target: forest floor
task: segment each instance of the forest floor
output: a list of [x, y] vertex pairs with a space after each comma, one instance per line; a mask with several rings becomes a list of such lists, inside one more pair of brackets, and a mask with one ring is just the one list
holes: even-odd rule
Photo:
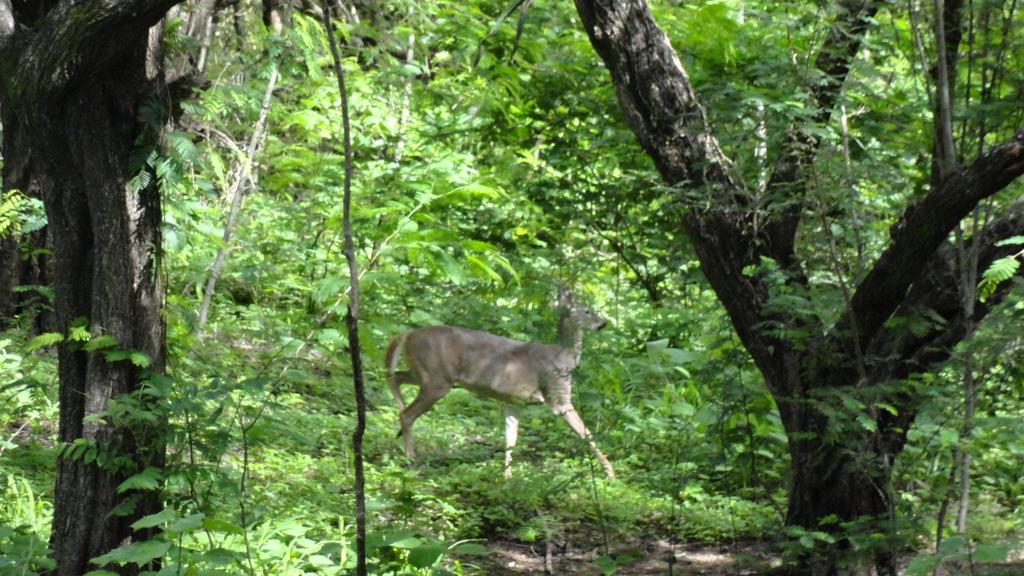
[[[616, 574], [626, 576], [666, 575], [681, 576], [751, 576], [764, 574], [773, 566], [779, 564], [779, 557], [768, 543], [755, 541], [726, 544], [672, 544], [661, 539], [647, 541], [635, 546], [613, 547], [611, 556], [623, 561]], [[465, 565], [473, 564], [489, 576], [515, 576], [527, 574], [545, 574], [545, 543], [510, 542], [492, 542], [488, 545], [491, 555], [487, 558], [466, 559]], [[603, 554], [598, 549], [584, 550], [567, 546], [555, 546], [550, 552], [551, 574], [580, 575], [600, 575], [601, 571], [595, 566], [595, 560]], [[623, 555], [634, 558], [627, 562]]]
[[[629, 555], [634, 559], [623, 563], [614, 574], [622, 576], [762, 576], [781, 563], [780, 555], [770, 543], [763, 541], [743, 541], [730, 544], [672, 544], [664, 540], [647, 540], [638, 546], [613, 548], [611, 556]], [[600, 576], [601, 571], [594, 562], [602, 553], [596, 549], [587, 550], [575, 549], [570, 545], [554, 547], [550, 552], [551, 570], [545, 570], [546, 545], [510, 541], [490, 542], [487, 546], [491, 553], [487, 558], [466, 558], [463, 565], [476, 567], [486, 576], [514, 576], [539, 574]], [[1008, 562], [969, 566], [952, 563], [939, 568], [938, 576], [1024, 576], [1024, 554], [1017, 552]]]

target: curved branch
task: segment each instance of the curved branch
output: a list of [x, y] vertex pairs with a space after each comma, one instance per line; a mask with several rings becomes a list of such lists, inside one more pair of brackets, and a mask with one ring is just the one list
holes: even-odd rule
[[[965, 318], [954, 245], [946, 241], [932, 257], [897, 313], [898, 318], [923, 318], [932, 322], [932, 329], [923, 334], [895, 326], [884, 330], [874, 341], [868, 356], [874, 360], [871, 369], [873, 381], [880, 382], [903, 380], [916, 373], [931, 372], [951, 357], [957, 344], [970, 335], [969, 327], [979, 324], [1008, 293], [1013, 284], [1005, 281], [985, 302], [975, 302], [973, 315]], [[999, 240], [1024, 234], [1024, 197], [1021, 197], [983, 230], [979, 232], [981, 249], [976, 268], [977, 278], [997, 259], [1013, 253], [1019, 246], [995, 246]], [[883, 410], [879, 415], [879, 429], [884, 431], [883, 440], [894, 453], [902, 448], [908, 430], [917, 412], [921, 396], [907, 393], [894, 396], [891, 400], [897, 409], [894, 414]], [[1024, 275], [1024, 267], [1017, 274]]]
[[685, 183], [689, 188], [713, 183], [732, 195], [742, 186], [730, 176], [731, 165], [711, 131], [705, 110], [699, 102], [687, 74], [664, 32], [657, 26], [646, 3], [641, 0], [576, 0], [576, 6], [592, 44], [611, 74], [621, 108], [643, 148], [651, 156], [664, 179], [671, 185]]
[[[968, 335], [967, 326], [979, 324], [1006, 295], [1012, 287], [1012, 282], [1004, 282], [984, 302], [977, 301], [971, 318], [964, 317], [954, 247], [947, 241], [935, 253], [897, 312], [898, 317], [909, 317], [925, 312], [936, 322], [932, 330], [924, 334], [913, 334], [897, 328], [887, 328], [876, 338], [869, 354], [877, 359], [875, 371], [886, 376], [881, 380], [904, 378], [914, 373], [928, 371], [949, 358], [956, 344]], [[978, 278], [994, 261], [1019, 251], [1019, 246], [996, 246], [998, 241], [1014, 236], [1024, 235], [1024, 195], [980, 232], [979, 244], [981, 248], [976, 269]], [[1017, 275], [1024, 275], [1024, 268], [1020, 268]]]
[[592, 44], [610, 72], [624, 114], [639, 142], [653, 160], [663, 180], [681, 190], [681, 194], [696, 190], [696, 194], [683, 200], [691, 209], [683, 218], [683, 224], [701, 263], [701, 269], [728, 312], [738, 335], [766, 375], [773, 375], [778, 366], [774, 359], [786, 345], [759, 331], [761, 307], [767, 294], [759, 279], [743, 275], [743, 268], [758, 261], [757, 247], [753, 237], [753, 214], [745, 209], [750, 200], [741, 182], [733, 179], [732, 166], [713, 135], [705, 112], [683, 67], [664, 32], [656, 25], [645, 0], [576, 0], [576, 6]]
[[1024, 130], [966, 168], [949, 177], [942, 187], [932, 191], [918, 202], [908, 208], [901, 219], [892, 229], [890, 245], [881, 255], [856, 290], [849, 310], [839, 324], [840, 327], [856, 326], [861, 345], [866, 348], [870, 341], [902, 302], [909, 288], [920, 277], [921, 263], [929, 260], [947, 238], [952, 229], [982, 200], [1001, 191], [1024, 171]]

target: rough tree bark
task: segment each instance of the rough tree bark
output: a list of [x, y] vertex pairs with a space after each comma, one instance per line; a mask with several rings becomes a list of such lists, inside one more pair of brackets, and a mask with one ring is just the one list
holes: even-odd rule
[[[59, 575], [79, 575], [94, 569], [89, 560], [127, 541], [144, 539], [147, 534], [131, 531], [130, 523], [161, 508], [157, 492], [116, 492], [118, 484], [145, 466], [162, 467], [164, 454], [161, 425], [102, 423], [84, 418], [105, 411], [111, 398], [138, 390], [150, 373], [162, 373], [164, 366], [164, 328], [160, 314], [163, 293], [158, 263], [160, 252], [160, 201], [155, 184], [135, 191], [129, 183], [142, 167], [132, 165], [129, 157], [141, 147], [156, 145], [162, 126], [142, 126], [137, 116], [140, 105], [166, 96], [160, 48], [160, 18], [177, 0], [110, 0], [103, 2], [56, 0], [23, 3], [0, 0], [0, 103], [5, 115], [4, 149], [6, 160], [17, 164], [28, 158], [46, 208], [51, 241], [56, 330], [66, 334], [76, 322], [85, 322], [93, 337], [112, 336], [118, 348], [142, 352], [150, 358], [147, 371], [128, 361], [108, 361], [103, 350], [86, 352], [79, 343], [65, 342], [59, 346], [59, 441], [66, 444], [83, 438], [111, 457], [94, 461], [64, 457], [58, 461], [51, 546]], [[126, 574], [138, 573], [138, 565], [119, 569]]]
[[[810, 287], [796, 248], [797, 229], [805, 209], [804, 170], [813, 160], [819, 143], [812, 131], [794, 127], [767, 182], [768, 209], [756, 199], [721, 150], [689, 78], [664, 33], [658, 28], [644, 0], [575, 0], [590, 42], [609, 70], [625, 118], [667, 184], [680, 191], [677, 199], [688, 208], [680, 224], [691, 240], [705, 274], [775, 398], [788, 436], [792, 476], [786, 522], [790, 525], [839, 532], [839, 523], [866, 518], [869, 528], [883, 531], [891, 513], [890, 469], [916, 413], [917, 399], [907, 392], [895, 392], [882, 399], [897, 411], [876, 411], [877, 431], [846, 432], [837, 439], [814, 399], [827, 390], [868, 388], [925, 371], [948, 359], [952, 349], [966, 334], [966, 325], [982, 320], [1003, 292], [976, 306], [972, 318], [963, 317], [950, 232], [980, 201], [1004, 189], [1024, 171], [1024, 132], [1020, 132], [964, 168], [955, 167], [892, 226], [890, 243], [856, 286], [846, 310], [834, 326], [819, 325], [817, 318], [790, 316], [768, 305], [770, 288], [764, 276], [744, 274], [744, 269], [767, 257], [775, 261], [795, 290]], [[838, 0], [837, 14], [813, 64], [826, 80], [808, 90], [817, 123], [828, 122], [863, 37], [881, 3], [870, 0]], [[999, 239], [1024, 232], [1024, 202], [1015, 203], [981, 232], [983, 236], [978, 271], [1012, 249], [994, 246]], [[885, 324], [894, 315], [911, 316], [928, 308], [947, 322], [924, 335], [911, 335]], [[836, 574], [848, 542], [840, 543], [804, 560], [797, 573], [811, 575]], [[876, 564], [882, 574], [896, 574], [891, 552], [876, 550]], [[947, 31], [946, 51], [955, 51], [960, 31]], [[796, 343], [778, 335], [795, 329], [809, 336]], [[839, 521], [821, 526], [826, 517]]]

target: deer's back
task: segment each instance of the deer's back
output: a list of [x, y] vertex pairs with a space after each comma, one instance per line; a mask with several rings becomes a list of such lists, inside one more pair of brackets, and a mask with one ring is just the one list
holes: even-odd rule
[[560, 375], [571, 372], [572, 366], [565, 366], [569, 356], [558, 346], [527, 342], [472, 329], [449, 326], [432, 326], [409, 332], [406, 337], [404, 351], [406, 362], [414, 373], [420, 371], [432, 378], [442, 379], [447, 383], [465, 388], [478, 394], [503, 400], [543, 401], [546, 390], [558, 380]]

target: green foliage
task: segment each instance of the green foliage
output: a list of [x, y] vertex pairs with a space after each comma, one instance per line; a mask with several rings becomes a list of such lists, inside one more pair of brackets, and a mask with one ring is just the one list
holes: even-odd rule
[[50, 503], [44, 498], [39, 498], [30, 482], [0, 465], [0, 472], [6, 473], [0, 499], [0, 573], [31, 573], [55, 567], [54, 561], [48, 557], [49, 551], [44, 536], [48, 533], [52, 510]]
[[1011, 550], [1019, 547], [1019, 542], [1015, 543], [1004, 542], [976, 545], [960, 534], [946, 538], [935, 553], [918, 555], [907, 567], [906, 572], [908, 576], [923, 576], [934, 573], [939, 567], [944, 567], [950, 570], [960, 570], [963, 566], [976, 563], [987, 564], [1005, 562]]
[[31, 233], [44, 227], [46, 222], [42, 201], [36, 198], [32, 198], [15, 189], [4, 192], [0, 199], [0, 239], [15, 235]]
[[[365, 443], [373, 572], [380, 574], [479, 574], [478, 556], [503, 541], [580, 541], [601, 549], [592, 571], [613, 575], [633, 558], [597, 542], [632, 543], [645, 538], [701, 543], [770, 537], [782, 532], [789, 451], [778, 407], [714, 297], [682, 232], [679, 190], [665, 188], [625, 124], [612, 89], [568, 3], [533, 3], [517, 45], [514, 2], [383, 0], [358, 22], [341, 23], [355, 129], [354, 237], [362, 279], [361, 334], [371, 411]], [[129, 362], [145, 374], [153, 361], [76, 319], [68, 333], [0, 333], [0, 420], [13, 435], [0, 439], [0, 472], [9, 473], [0, 509], [0, 570], [45, 570], [53, 467], [58, 456], [129, 472], [118, 493], [161, 491], [165, 508], [134, 523], [137, 539], [95, 559], [95, 576], [160, 559], [162, 574], [348, 574], [354, 566], [349, 435], [353, 424], [345, 328], [348, 270], [342, 257], [340, 113], [320, 23], [297, 12], [282, 39], [272, 42], [250, 13], [246, 51], [237, 51], [224, 17], [209, 55], [212, 86], [184, 104], [184, 128], [132, 156], [134, 190], [157, 184], [162, 192], [168, 357], [167, 376], [149, 375], [144, 388], [88, 416], [97, 426], [159, 421], [168, 447], [165, 465], [133, 467], [113, 449], [82, 439], [56, 445], [56, 345], [91, 351], [94, 361]], [[906, 16], [894, 9], [881, 12], [840, 102], [849, 112], [850, 164], [837, 125], [811, 126], [810, 89], [820, 80], [807, 70], [830, 15], [822, 4], [715, 1], [653, 4], [699, 90], [723, 147], [742, 177], [754, 184], [764, 175], [758, 132], [763, 127], [768, 165], [796, 122], [822, 140], [820, 156], [805, 176], [811, 198], [798, 259], [812, 273], [808, 289], [798, 289], [777, 262], [765, 260], [746, 270], [767, 283], [774, 322], [757, 328], [799, 347], [809, 346], [808, 324], [835, 325], [845, 295], [880, 251], [905, 204], [928, 188], [928, 160], [912, 151], [930, 149], [930, 128], [914, 120], [928, 106]], [[892, 479], [905, 496], [893, 504], [904, 523], [883, 534], [860, 525], [807, 527], [787, 533], [790, 555], [810, 553], [845, 537], [861, 553], [887, 542], [919, 542], [935, 533], [934, 512], [949, 495], [948, 464], [954, 447], [972, 448], [978, 519], [970, 537], [914, 562], [914, 567], [958, 561], [966, 550], [994, 560], [1002, 542], [1023, 531], [1021, 388], [1024, 372], [1015, 320], [1019, 306], [997, 310], [969, 344], [986, 359], [974, 429], [961, 433], [956, 368], [872, 387], [833, 388], [809, 400], [828, 421], [829, 442], [876, 432], [878, 414], [899, 415], [889, 397], [910, 392], [926, 399]], [[602, 333], [588, 334], [573, 393], [577, 407], [621, 477], [613, 482], [601, 477], [583, 443], [543, 406], [524, 409], [512, 479], [501, 476], [501, 417], [495, 404], [455, 391], [416, 423], [420, 461], [408, 464], [395, 437], [398, 415], [384, 384], [383, 352], [396, 332], [428, 324], [457, 324], [529, 340], [554, 342], [557, 319], [550, 305], [558, 280], [566, 282], [612, 322]], [[240, 172], [273, 59], [282, 74], [251, 176]], [[33, 231], [42, 214], [35, 202], [12, 192], [0, 202], [0, 231]], [[970, 141], [983, 114], [989, 126], [1009, 125], [1015, 93], [1003, 87], [975, 117], [956, 110]], [[219, 249], [230, 248], [205, 328], [196, 316], [211, 264]], [[982, 277], [978, 293], [989, 297], [1018, 271], [1019, 254], [997, 260]], [[943, 325], [937, 311], [893, 319], [888, 327], [918, 338]], [[247, 197], [230, 247], [222, 240], [231, 193], [240, 178]], [[140, 114], [148, 129], [163, 126], [167, 113], [151, 101]], [[165, 36], [170, 54], [190, 48], [177, 22]], [[765, 196], [757, 208], [767, 214], [787, 207]], [[977, 86], [959, 93], [981, 99]]]
[[[1024, 256], [1024, 250], [1014, 254], [1000, 258], [992, 262], [984, 272], [978, 286], [978, 297], [983, 302], [994, 293], [1001, 283], [1008, 281], [1015, 275], [1020, 266], [1020, 258]], [[997, 246], [1014, 246], [1024, 244], [1024, 236], [1015, 236], [996, 243]]]

